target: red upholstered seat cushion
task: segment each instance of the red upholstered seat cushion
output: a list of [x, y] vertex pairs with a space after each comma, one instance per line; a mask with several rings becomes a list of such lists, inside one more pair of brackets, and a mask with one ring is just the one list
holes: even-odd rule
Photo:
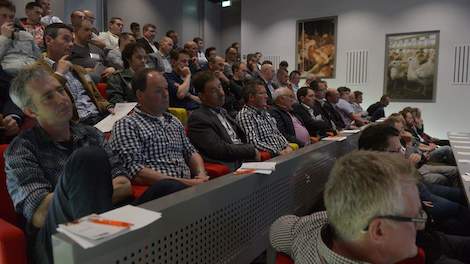
[[272, 156], [269, 152], [265, 151], [260, 151], [260, 153], [261, 161], [265, 161], [271, 159], [272, 157]]
[[98, 83], [96, 86], [98, 90], [103, 98], [108, 99], [107, 90], [106, 92], [107, 87], [107, 84], [105, 83]]
[[230, 173], [230, 169], [226, 166], [222, 164], [214, 163], [204, 162], [204, 166], [206, 171], [208, 175], [211, 179], [219, 177], [227, 174]]
[[275, 264], [294, 264], [294, 262], [288, 255], [281, 253], [277, 253], [276, 256]]
[[132, 184], [132, 191], [134, 198], [138, 198], [139, 197], [147, 190], [149, 186], [145, 185], [142, 185]]
[[17, 225], [19, 220], [14, 208], [6, 186], [5, 164], [4, 159], [4, 152], [8, 147], [8, 145], [0, 145], [0, 202], [0, 218], [1, 218], [14, 225]]

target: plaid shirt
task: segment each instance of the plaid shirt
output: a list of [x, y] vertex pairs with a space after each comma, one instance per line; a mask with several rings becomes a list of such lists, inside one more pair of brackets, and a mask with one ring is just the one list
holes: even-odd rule
[[134, 113], [116, 122], [113, 128], [110, 144], [111, 148], [117, 153], [124, 166], [128, 171], [127, 175], [133, 178], [142, 168], [146, 167], [173, 177], [186, 178], [190, 178], [191, 174], [190, 169], [187, 164], [190, 158], [196, 151], [185, 134], [183, 126], [177, 118], [168, 113], [164, 113], [161, 118], [147, 114], [136, 108]]
[[123, 170], [119, 165], [118, 157], [111, 154], [111, 150], [105, 145], [102, 133], [96, 129], [92, 127], [79, 124], [71, 124], [71, 144], [66, 146], [53, 141], [50, 138], [42, 128], [37, 126], [21, 134], [14, 139], [5, 153], [5, 166], [7, 181], [7, 187], [14, 205], [17, 212], [22, 214], [30, 222], [34, 213], [41, 202], [47, 194], [53, 192], [58, 180], [64, 173], [65, 166], [70, 155], [77, 149], [88, 146], [102, 146], [108, 153], [109, 159], [111, 164], [113, 177], [121, 175], [125, 175]]
[[272, 245], [276, 251], [284, 253], [288, 255], [294, 260], [296, 264], [318, 264], [322, 263], [341, 264], [355, 264], [366, 263], [348, 259], [333, 252], [327, 245], [332, 238], [331, 228], [328, 224], [327, 214], [324, 210], [323, 212], [319, 212], [303, 217], [299, 217], [292, 215], [283, 216], [275, 221], [271, 227], [270, 232], [270, 240]]
[[261, 150], [268, 151], [272, 154], [277, 154], [288, 146], [288, 142], [278, 129], [274, 118], [270, 116], [268, 112], [264, 110], [260, 110], [246, 104], [237, 115], [237, 121], [247, 137], [247, 142], [253, 144], [257, 149]]

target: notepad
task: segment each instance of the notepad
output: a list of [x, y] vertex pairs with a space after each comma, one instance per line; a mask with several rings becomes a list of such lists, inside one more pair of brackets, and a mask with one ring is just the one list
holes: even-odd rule
[[470, 137], [466, 136], [452, 136], [448, 138], [452, 140], [455, 139], [459, 140], [458, 139], [470, 140]]
[[94, 126], [99, 130], [104, 133], [106, 132], [110, 132], [112, 130], [113, 126], [116, 122], [124, 117], [130, 112], [132, 111], [137, 104], [137, 103], [133, 102], [135, 103], [117, 103], [114, 108], [114, 114], [109, 115]]
[[244, 162], [241, 166], [241, 167], [234, 173], [239, 175], [242, 174], [257, 173], [270, 175], [273, 171], [275, 171], [276, 163], [274, 162], [249, 162], [245, 163]]
[[461, 175], [462, 179], [465, 181], [470, 181], [470, 175]]
[[462, 155], [470, 155], [470, 152], [457, 152], [457, 154]]
[[335, 136], [331, 137], [325, 137], [320, 140], [327, 141], [342, 141], [346, 139], [348, 137], [342, 136]]
[[451, 140], [451, 143], [455, 143], [466, 144], [470, 144], [470, 139], [469, 141], [457, 140]]
[[362, 130], [358, 129], [354, 129], [356, 130], [343, 130], [339, 133], [351, 134], [354, 134], [359, 132]]
[[[108, 225], [101, 225], [100, 229], [89, 230], [83, 229], [89, 233], [88, 235], [96, 237], [88, 237], [81, 235], [77, 235], [75, 231], [82, 232], [79, 230], [71, 230], [68, 228], [64, 228], [64, 225], [59, 225], [57, 231], [66, 235], [78, 244], [85, 249], [93, 247], [110, 240], [116, 237], [141, 228], [161, 218], [161, 213], [152, 211], [138, 207], [127, 205], [99, 215], [104, 219], [106, 219], [124, 222], [132, 224], [129, 228], [122, 228], [110, 235], [113, 227]], [[100, 232], [96, 232], [101, 229], [102, 233], [100, 238]], [[87, 218], [88, 216], [79, 220], [79, 221]]]
[[457, 161], [459, 162], [457, 163], [470, 163], [470, 160], [462, 159]]

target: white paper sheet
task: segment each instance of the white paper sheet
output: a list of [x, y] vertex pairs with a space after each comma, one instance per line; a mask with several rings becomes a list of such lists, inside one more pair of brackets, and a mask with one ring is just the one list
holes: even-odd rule
[[101, 213], [102, 218], [115, 220], [132, 223], [133, 225], [129, 229], [114, 236], [98, 240], [90, 240], [74, 234], [64, 229], [59, 225], [57, 231], [65, 234], [85, 249], [96, 246], [104, 242], [112, 239], [118, 236], [141, 228], [161, 218], [161, 213], [152, 211], [138, 207], [127, 205], [102, 214]]
[[357, 129], [353, 130], [343, 130], [339, 133], [349, 134], [353, 134], [357, 133], [361, 131], [360, 129]]
[[325, 137], [320, 140], [327, 141], [342, 141], [346, 139], [348, 137], [342, 136], [336, 136], [332, 137]]
[[470, 140], [470, 137], [466, 136], [452, 136], [448, 138], [451, 140], [455, 140], [453, 139], [458, 140]]
[[458, 160], [458, 163], [470, 163], [470, 160], [464, 159], [460, 159], [462, 160]]
[[470, 181], [470, 175], [461, 175], [462, 179], [465, 181]]
[[470, 155], [470, 152], [457, 152], [457, 154], [462, 155]]
[[470, 139], [469, 141], [459, 140], [450, 140], [452, 144], [453, 143], [468, 144], [470, 144]]
[[133, 102], [135, 103], [117, 103], [114, 108], [114, 114], [111, 114], [95, 125], [95, 127], [104, 133], [106, 132], [110, 132], [112, 130], [114, 123], [126, 116], [128, 113], [132, 111], [137, 104], [137, 103]]

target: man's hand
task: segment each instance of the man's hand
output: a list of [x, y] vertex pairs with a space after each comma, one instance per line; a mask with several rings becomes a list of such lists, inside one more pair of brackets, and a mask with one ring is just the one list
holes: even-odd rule
[[200, 178], [188, 179], [176, 178], [177, 180], [186, 185], [190, 186], [194, 186], [200, 184], [201, 184], [207, 181], [209, 177], [205, 176], [208, 178], [206, 179]]
[[56, 72], [62, 75], [66, 74], [70, 69], [72, 65], [72, 63], [71, 62], [67, 60], [69, 56], [70, 55], [64, 55], [64, 56], [60, 58], [56, 65]]
[[7, 22], [3, 24], [0, 29], [2, 35], [8, 38], [11, 38], [14, 31], [14, 27], [13, 22]]
[[293, 152], [292, 148], [289, 146], [286, 147], [286, 148], [279, 152], [279, 155], [286, 155]]
[[13, 136], [18, 134], [20, 130], [20, 129], [16, 120], [10, 115], [9, 115], [5, 117], [2, 122], [3, 122], [3, 126], [5, 129], [5, 135], [8, 136]]
[[190, 67], [183, 67], [181, 73], [182, 71], [182, 76], [185, 78], [189, 76], [189, 77], [191, 76], [191, 72], [189, 68]]
[[230, 81], [225, 75], [223, 72], [219, 71], [215, 71], [214, 73], [217, 78], [222, 82], [225, 83], [229, 83]]
[[104, 70], [103, 71], [101, 74], [101, 78], [107, 78], [111, 75], [116, 71], [115, 68], [111, 67], [109, 67]]
[[421, 161], [421, 155], [416, 153], [414, 153], [410, 155], [408, 159], [413, 165], [415, 165]]
[[255, 150], [255, 159], [253, 160], [257, 161], [261, 161], [261, 156], [260, 152], [256, 149]]
[[130, 180], [127, 177], [123, 176], [116, 176], [112, 181], [113, 188], [112, 203], [114, 204], [123, 200], [127, 198], [132, 195], [132, 189]]
[[195, 179], [199, 179], [205, 182], [206, 181], [207, 181], [211, 178], [208, 176], [207, 175], [205, 171], [203, 172], [202, 172], [196, 176], [195, 175]]
[[115, 114], [114, 107], [111, 107], [107, 109], [109, 113], [114, 115]]

